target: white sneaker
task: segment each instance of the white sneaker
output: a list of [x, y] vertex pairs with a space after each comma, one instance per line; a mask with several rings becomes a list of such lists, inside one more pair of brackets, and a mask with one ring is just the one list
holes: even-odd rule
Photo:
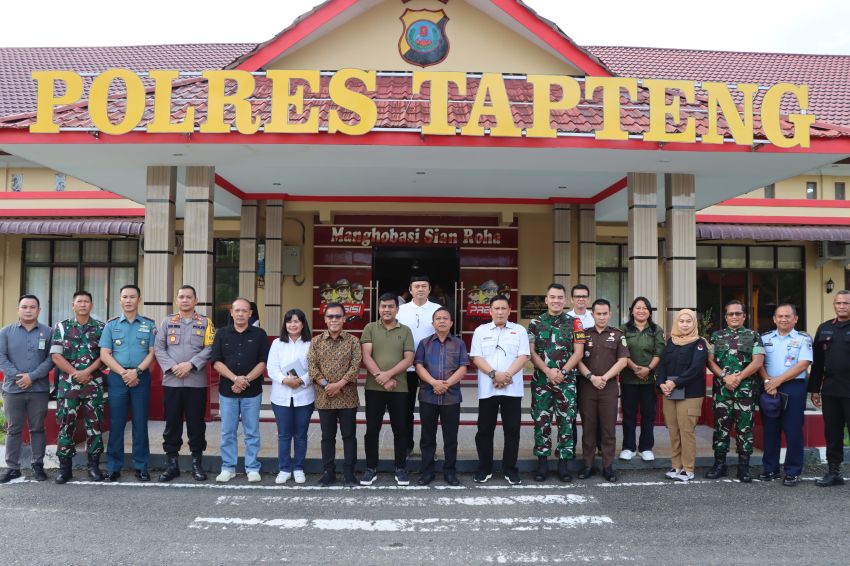
[[293, 474], [295, 483], [300, 484], [302, 484], [306, 482], [306, 478], [305, 474], [303, 470], [295, 470]]
[[695, 478], [694, 473], [690, 473], [682, 469], [674, 478], [675, 480], [683, 482], [687, 482]]
[[635, 453], [632, 451], [627, 449], [623, 449], [619, 455], [619, 459], [627, 461], [631, 460], [634, 456]]
[[678, 470], [674, 468], [671, 468], [667, 473], [666, 471], [665, 476], [670, 479], [675, 479], [679, 476], [682, 471], [683, 470]]
[[220, 474], [216, 478], [217, 482], [225, 483], [231, 480], [236, 477], [236, 473], [225, 470], [222, 470]]
[[275, 484], [285, 484], [292, 476], [291, 472], [284, 471], [280, 471], [275, 480]]
[[639, 453], [642, 460], [645, 461], [654, 461], [655, 459], [654, 453], [650, 450], [646, 450]]
[[259, 482], [263, 479], [262, 478], [260, 473], [256, 471], [251, 471], [246, 474], [248, 475], [247, 476], [248, 482], [255, 483]]

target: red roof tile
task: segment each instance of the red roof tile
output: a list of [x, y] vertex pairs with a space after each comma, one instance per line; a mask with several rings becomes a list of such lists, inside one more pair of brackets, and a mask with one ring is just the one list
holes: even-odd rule
[[[640, 78], [681, 79], [699, 81], [718, 81], [731, 83], [748, 82], [767, 86], [783, 82], [809, 85], [810, 108], [819, 121], [850, 127], [850, 56], [714, 51], [679, 49], [602, 46], [591, 46], [585, 48], [598, 57], [617, 75]], [[785, 111], [794, 110], [789, 107]]]
[[209, 69], [225, 68], [236, 59], [253, 48], [256, 44], [184, 44], [174, 45], [115, 47], [51, 48], [0, 48], [0, 117], [34, 111], [36, 100], [36, 84], [30, 76], [33, 70], [71, 70], [81, 73], [98, 73], [110, 68], [120, 67], [139, 72], [157, 69], [177, 69], [183, 72], [197, 72]]

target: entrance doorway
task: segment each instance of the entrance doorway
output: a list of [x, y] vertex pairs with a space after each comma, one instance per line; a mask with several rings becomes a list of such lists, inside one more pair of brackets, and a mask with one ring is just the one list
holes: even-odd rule
[[[454, 247], [434, 248], [410, 247], [374, 247], [373, 252], [373, 278], [377, 283], [374, 290], [375, 294], [372, 304], [378, 305], [378, 296], [388, 291], [409, 300], [408, 290], [411, 276], [417, 274], [428, 275], [432, 289], [431, 301], [444, 305], [455, 314], [455, 288], [460, 280], [460, 270], [459, 249]], [[377, 316], [377, 307], [372, 312], [373, 321]]]

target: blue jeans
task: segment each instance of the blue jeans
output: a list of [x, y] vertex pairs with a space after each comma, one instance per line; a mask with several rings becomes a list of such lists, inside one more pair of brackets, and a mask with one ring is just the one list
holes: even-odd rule
[[245, 445], [245, 472], [259, 472], [261, 467], [258, 458], [260, 447], [259, 417], [262, 395], [249, 398], [227, 397], [221, 395], [219, 399], [221, 424], [221, 445], [220, 450], [222, 462], [222, 471], [227, 471], [235, 473], [238, 458], [237, 439], [237, 429], [241, 415]]
[[[276, 419], [278, 434], [278, 449], [279, 471], [291, 472], [295, 470], [303, 471], [308, 442], [307, 438], [310, 419], [314, 409], [314, 402], [304, 406], [283, 406], [272, 403], [272, 408]], [[294, 461], [290, 454], [294, 438]]]
[[150, 454], [148, 432], [148, 424], [151, 382], [150, 371], [145, 371], [139, 377], [139, 384], [131, 388], [126, 385], [118, 374], [110, 372], [107, 377], [110, 430], [107, 447], [107, 460], [109, 472], [116, 472], [122, 469], [124, 462], [124, 433], [129, 409], [132, 415], [132, 441], [133, 465], [135, 470], [147, 470]]

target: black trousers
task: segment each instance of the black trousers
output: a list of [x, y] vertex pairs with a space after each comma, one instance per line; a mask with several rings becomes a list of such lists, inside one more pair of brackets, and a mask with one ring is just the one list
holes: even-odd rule
[[829, 464], [842, 464], [844, 457], [844, 450], [843, 441], [845, 428], [850, 428], [850, 398], [825, 395], [822, 395], [822, 410], [826, 443], [826, 456]]
[[[621, 401], [623, 417], [622, 426], [623, 434], [622, 449], [640, 452], [654, 449], [654, 423], [656, 415], [656, 391], [654, 385], [621, 384]], [[638, 408], [640, 413], [640, 440], [636, 443], [636, 432]]]
[[516, 471], [520, 436], [521, 414], [521, 404], [522, 398], [496, 395], [488, 398], [479, 400], [478, 430], [475, 437], [476, 446], [479, 460], [479, 470], [490, 474], [493, 470], [493, 441], [499, 413], [501, 412], [502, 425], [504, 437], [504, 446], [502, 462], [502, 471], [506, 473], [510, 471]]
[[379, 438], [385, 413], [389, 412], [394, 441], [394, 460], [395, 468], [402, 468], [406, 467], [407, 445], [407, 427], [406, 410], [409, 396], [405, 393], [365, 390], [365, 407], [367, 426], [364, 440], [367, 468], [377, 469], [379, 461]]
[[356, 408], [343, 408], [341, 409], [318, 409], [321, 432], [321, 449], [323, 469], [327, 471], [335, 472], [336, 437], [338, 423], [342, 438], [344, 454], [344, 472], [353, 473], [356, 462], [357, 445], [356, 438]]
[[[415, 371], [407, 371], [408, 396], [406, 412], [407, 420], [407, 440], [406, 447], [411, 451], [414, 446], [414, 431], [415, 409], [419, 387], [419, 378]], [[420, 419], [421, 417], [421, 406], [420, 408]]]
[[438, 420], [442, 428], [445, 460], [443, 468], [444, 473], [448, 471], [454, 471], [456, 467], [459, 422], [460, 418], [460, 404], [442, 405], [420, 402], [421, 433], [420, 446], [422, 453], [422, 464], [420, 470], [422, 474], [432, 474], [434, 470], [434, 461], [437, 444], [436, 439]]
[[171, 387], [163, 386], [163, 393], [165, 428], [163, 434], [163, 450], [168, 455], [177, 455], [182, 445], [183, 423], [185, 419], [188, 436], [188, 444], [192, 454], [199, 454], [205, 451], [207, 444], [205, 438], [205, 415], [207, 403], [207, 388], [181, 387]]

